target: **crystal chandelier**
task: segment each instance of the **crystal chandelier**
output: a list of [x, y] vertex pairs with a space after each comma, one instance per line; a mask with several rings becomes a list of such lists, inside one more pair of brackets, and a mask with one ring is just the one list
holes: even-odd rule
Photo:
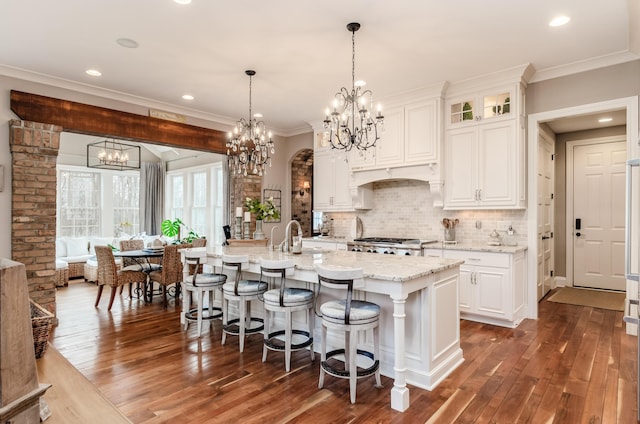
[[266, 172], [266, 165], [271, 166], [271, 157], [275, 152], [274, 144], [271, 132], [267, 134], [264, 122], [256, 119], [263, 117], [260, 114], [252, 115], [252, 98], [251, 94], [252, 82], [252, 77], [257, 73], [253, 70], [246, 70], [245, 73], [250, 77], [249, 88], [249, 121], [242, 118], [237, 122], [233, 131], [228, 133], [228, 139], [226, 143], [228, 159], [230, 168], [237, 174], [242, 174], [247, 177], [248, 171], [261, 176]]
[[360, 23], [348, 23], [347, 28], [352, 34], [352, 86], [351, 91], [344, 87], [334, 96], [332, 112], [327, 107], [324, 122], [324, 128], [330, 131], [329, 140], [333, 149], [349, 151], [353, 148], [364, 151], [375, 146], [375, 142], [379, 139], [378, 130], [382, 128], [384, 118], [379, 104], [375, 118], [371, 116], [372, 100], [372, 90], [363, 90], [364, 81], [355, 81], [355, 33], [360, 27]]

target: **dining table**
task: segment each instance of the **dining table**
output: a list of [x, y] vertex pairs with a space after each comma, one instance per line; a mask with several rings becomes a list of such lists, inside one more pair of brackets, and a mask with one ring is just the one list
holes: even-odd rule
[[143, 282], [142, 289], [138, 288], [134, 290], [138, 297], [142, 297], [145, 302], [149, 303], [152, 301], [153, 293], [152, 281], [150, 281], [148, 274], [151, 272], [152, 268], [151, 258], [162, 258], [164, 254], [164, 248], [145, 248], [137, 250], [114, 251], [113, 253], [114, 257], [127, 258], [133, 259], [140, 266], [147, 276], [147, 280]]

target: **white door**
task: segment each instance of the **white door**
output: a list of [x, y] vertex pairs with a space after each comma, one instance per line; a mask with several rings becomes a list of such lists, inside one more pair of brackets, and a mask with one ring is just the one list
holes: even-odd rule
[[625, 273], [625, 180], [626, 142], [611, 142], [602, 144], [580, 145], [573, 146], [573, 222], [566, 224], [573, 225], [574, 286], [626, 291]]
[[553, 286], [553, 254], [554, 250], [553, 235], [553, 218], [554, 214], [553, 201], [553, 192], [554, 176], [553, 157], [555, 150], [555, 142], [545, 131], [540, 131], [538, 151], [538, 166], [537, 177], [538, 181], [537, 206], [537, 230], [538, 236], [537, 259], [538, 268], [537, 279], [537, 296], [538, 300], [542, 299]]

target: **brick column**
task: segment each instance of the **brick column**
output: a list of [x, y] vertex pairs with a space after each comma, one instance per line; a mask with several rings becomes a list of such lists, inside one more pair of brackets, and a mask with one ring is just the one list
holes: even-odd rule
[[[249, 174], [246, 176], [236, 174], [230, 171], [230, 198], [229, 202], [230, 206], [229, 211], [230, 217], [229, 221], [232, 228], [232, 234], [233, 234], [235, 219], [235, 209], [239, 206], [246, 210], [244, 204], [247, 197], [262, 199], [262, 177], [254, 174]], [[255, 230], [255, 217], [252, 216], [252, 222], [250, 228], [251, 235]]]
[[58, 126], [17, 120], [11, 120], [9, 124], [10, 130], [9, 140], [12, 157], [12, 219], [11, 226], [12, 248], [12, 259], [25, 264], [29, 296], [45, 308], [55, 314], [56, 310], [55, 287], [55, 248], [56, 226], [56, 165], [62, 128]]

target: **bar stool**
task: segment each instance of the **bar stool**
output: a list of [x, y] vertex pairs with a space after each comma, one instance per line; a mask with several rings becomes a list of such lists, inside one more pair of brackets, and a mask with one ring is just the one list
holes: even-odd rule
[[[248, 255], [231, 255], [225, 254], [222, 258], [222, 270], [231, 269], [235, 270], [235, 277], [233, 282], [226, 282], [223, 286], [223, 323], [222, 346], [226, 341], [226, 334], [239, 336], [239, 350], [243, 353], [244, 347], [245, 336], [251, 334], [264, 330], [263, 319], [251, 316], [251, 300], [257, 300], [267, 291], [268, 287], [267, 283], [259, 280], [254, 280], [242, 279], [242, 271], [243, 265], [247, 266], [249, 262]], [[229, 320], [229, 301], [238, 301], [238, 313], [239, 317]], [[256, 327], [251, 327], [251, 322], [258, 322], [261, 324]]]
[[[274, 279], [280, 278], [279, 288], [274, 288], [265, 292], [263, 296], [265, 313], [264, 318], [264, 337], [262, 362], [266, 361], [268, 350], [279, 351], [285, 351], [285, 369], [289, 373], [290, 367], [291, 352], [309, 347], [311, 361], [314, 361], [313, 340], [314, 316], [313, 304], [314, 294], [312, 290], [300, 288], [286, 287], [286, 277], [294, 274], [294, 263], [293, 259], [283, 260], [271, 260], [261, 259], [261, 281], [263, 276]], [[308, 331], [292, 329], [292, 313], [298, 311], [308, 310]], [[285, 329], [270, 332], [270, 324], [276, 312], [285, 313]], [[298, 343], [293, 343], [293, 334], [303, 336], [303, 340]], [[284, 335], [284, 344], [278, 336]]]
[[[320, 307], [320, 315], [322, 319], [321, 361], [319, 383], [318, 387], [323, 388], [325, 374], [349, 379], [351, 404], [356, 402], [356, 383], [358, 378], [375, 375], [376, 387], [381, 387], [379, 364], [379, 323], [380, 309], [379, 305], [369, 302], [352, 299], [354, 280], [361, 280], [363, 276], [362, 269], [334, 266], [329, 267], [316, 263], [315, 268], [317, 272], [320, 288], [324, 286], [336, 289], [347, 289], [346, 300], [334, 300], [323, 303]], [[345, 348], [326, 352], [327, 328], [345, 332]], [[373, 330], [374, 353], [357, 348], [357, 342], [358, 332], [369, 330]], [[363, 369], [358, 369], [357, 360], [358, 356], [366, 357], [373, 362], [369, 368]], [[330, 364], [328, 360], [339, 355], [344, 355], [344, 369], [339, 369], [333, 366], [334, 360]]]
[[[204, 263], [207, 257], [206, 248], [188, 248], [180, 250], [183, 263], [182, 300], [181, 322], [184, 326], [184, 331], [187, 331], [189, 324], [193, 322], [197, 322], [197, 333], [199, 338], [201, 336], [203, 320], [210, 324], [212, 320], [222, 317], [222, 308], [213, 306], [215, 297], [215, 291], [220, 289], [227, 279], [226, 274], [216, 273], [211, 273], [197, 272], [204, 270], [200, 265]], [[196, 308], [191, 308], [194, 295], [196, 299]], [[208, 302], [206, 308], [204, 305], [204, 298], [208, 298]], [[190, 275], [189, 269], [194, 269], [194, 273]]]

